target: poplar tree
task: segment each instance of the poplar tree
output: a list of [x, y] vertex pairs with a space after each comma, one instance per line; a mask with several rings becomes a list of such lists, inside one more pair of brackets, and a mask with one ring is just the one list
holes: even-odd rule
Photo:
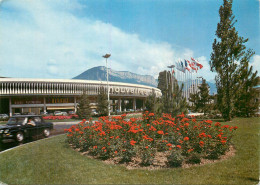
[[240, 67], [249, 62], [250, 57], [254, 54], [251, 49], [247, 50], [246, 49], [245, 43], [249, 40], [239, 36], [234, 26], [236, 21], [232, 11], [232, 0], [223, 0], [223, 5], [219, 8], [220, 21], [217, 26], [216, 34], [217, 38], [216, 38], [213, 43], [210, 63], [211, 71], [217, 72], [217, 76], [215, 78], [217, 89], [217, 104], [218, 108], [221, 112], [224, 119], [227, 120], [231, 120], [234, 115], [235, 111], [235, 105], [237, 94], [241, 84], [240, 71]]
[[101, 87], [99, 93], [97, 97], [97, 111], [100, 116], [106, 116], [108, 113], [108, 106], [107, 95], [105, 91], [104, 87]]
[[91, 116], [91, 111], [90, 102], [87, 96], [86, 91], [83, 91], [83, 93], [80, 97], [78, 106], [78, 110], [77, 112], [79, 116], [79, 118], [84, 119], [89, 119]]

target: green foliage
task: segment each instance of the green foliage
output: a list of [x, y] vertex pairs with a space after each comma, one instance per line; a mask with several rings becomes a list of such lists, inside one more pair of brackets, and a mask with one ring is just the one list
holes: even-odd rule
[[209, 89], [208, 84], [207, 84], [205, 79], [203, 79], [202, 83], [199, 87], [199, 92], [195, 94], [191, 94], [189, 99], [192, 104], [191, 108], [193, 112], [194, 111], [202, 111], [204, 114], [208, 112], [212, 109], [212, 104], [211, 106], [210, 101], [212, 98], [209, 94]]
[[169, 166], [174, 167], [181, 167], [182, 165], [183, 160], [184, 162], [184, 158], [181, 154], [181, 151], [179, 150], [172, 150], [168, 156], [167, 157], [167, 162]]
[[217, 26], [216, 35], [218, 39], [215, 39], [212, 46], [213, 50], [211, 54], [211, 58], [210, 62], [211, 70], [216, 72], [217, 76], [215, 77], [218, 95], [217, 100], [218, 109], [222, 112], [222, 115], [225, 120], [231, 120], [235, 113], [235, 104], [238, 91], [239, 93], [239, 88], [241, 88], [241, 80], [240, 67], [249, 62], [250, 57], [254, 54], [252, 50], [246, 50], [245, 43], [249, 40], [239, 36], [234, 26], [236, 21], [232, 11], [232, 0], [223, 0], [223, 5], [219, 8], [220, 21]]
[[236, 116], [249, 117], [254, 115], [257, 110], [258, 112], [259, 103], [257, 99], [259, 93], [255, 87], [256, 86], [258, 85], [259, 81], [259, 77], [257, 77], [257, 71], [253, 73], [253, 69], [251, 65], [250, 69], [247, 62], [245, 64], [241, 66], [240, 71], [240, 79], [239, 84], [240, 88], [238, 89], [238, 93], [236, 94], [235, 111]]
[[101, 88], [99, 93], [97, 97], [97, 112], [98, 112], [100, 116], [106, 116], [108, 113], [108, 108], [107, 110], [108, 106], [107, 95], [104, 88]]
[[90, 102], [87, 96], [86, 91], [83, 91], [83, 93], [80, 97], [78, 108], [77, 114], [79, 115], [79, 118], [84, 119], [89, 119], [91, 116], [91, 111]]
[[187, 109], [188, 105], [185, 98], [182, 97], [183, 85], [179, 86], [177, 80], [172, 75], [169, 71], [163, 71], [159, 73], [158, 82], [158, 87], [162, 92], [161, 104], [162, 108], [162, 112], [167, 113], [169, 113], [175, 116], [183, 112], [186, 113], [187, 113]]
[[162, 106], [159, 98], [157, 98], [155, 93], [153, 90], [152, 93], [146, 98], [145, 102], [145, 106], [147, 111], [152, 112], [158, 114], [160, 114], [162, 109], [161, 110]]

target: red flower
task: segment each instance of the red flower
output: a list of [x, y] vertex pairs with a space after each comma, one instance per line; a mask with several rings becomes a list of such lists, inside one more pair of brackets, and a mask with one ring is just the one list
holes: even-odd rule
[[188, 141], [189, 139], [189, 137], [185, 137], [184, 140], [184, 141]]
[[130, 144], [134, 146], [136, 142], [137, 141], [132, 140], [131, 139]]
[[185, 123], [184, 126], [188, 127], [189, 125], [189, 123]]
[[181, 149], [181, 146], [179, 145], [175, 146], [180, 149]]
[[223, 145], [228, 141], [225, 140], [221, 140], [221, 142]]
[[204, 146], [204, 142], [202, 141], [200, 141], [199, 144], [202, 148]]
[[221, 126], [221, 125], [218, 121], [217, 123], [216, 121], [215, 126]]
[[236, 125], [233, 129], [235, 130], [239, 128], [237, 127]]
[[148, 149], [150, 147], [147, 146], [144, 148]]
[[98, 146], [93, 146], [93, 149], [96, 149], [97, 147]]
[[165, 132], [161, 131], [156, 132], [161, 135], [164, 135], [164, 133]]
[[116, 154], [119, 152], [115, 151], [115, 155]]
[[195, 149], [189, 149], [188, 152], [191, 152]]
[[167, 146], [170, 147], [173, 145], [170, 143], [168, 143]]

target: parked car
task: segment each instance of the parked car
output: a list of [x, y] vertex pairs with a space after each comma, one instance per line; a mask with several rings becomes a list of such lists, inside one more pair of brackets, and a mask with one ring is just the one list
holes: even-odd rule
[[48, 114], [49, 113], [45, 111], [40, 113], [40, 114], [44, 116], [47, 116]]
[[55, 111], [54, 114], [54, 116], [62, 116], [63, 115], [61, 111]]
[[15, 116], [20, 115], [22, 114], [20, 113], [14, 113], [13, 115]]
[[75, 115], [76, 114], [75, 111], [69, 111], [68, 114], [71, 115]]
[[[19, 115], [21, 116], [16, 116], [10, 117], [6, 125], [1, 125], [0, 128], [0, 142], [3, 142], [13, 140], [17, 142], [21, 143], [27, 138], [38, 135], [42, 135], [47, 138], [50, 134], [50, 132], [53, 128], [53, 123], [44, 121], [41, 116], [35, 115]], [[35, 124], [31, 125], [27, 122], [30, 120]]]
[[69, 114], [66, 112], [61, 112], [63, 116], [67, 116]]
[[0, 114], [0, 119], [6, 119], [10, 117], [6, 114]]

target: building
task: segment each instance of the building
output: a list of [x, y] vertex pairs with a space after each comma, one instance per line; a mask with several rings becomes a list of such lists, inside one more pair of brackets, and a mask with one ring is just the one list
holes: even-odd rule
[[[53, 112], [57, 110], [70, 111], [77, 111], [77, 104], [80, 96], [84, 90], [85, 90], [90, 100], [92, 108], [96, 108], [96, 100], [101, 88], [105, 88], [105, 92], [107, 92], [107, 82], [103, 81], [77, 80], [51, 79], [36, 79], [14, 78], [0, 78], [0, 113], [7, 113], [11, 116], [15, 113], [23, 113], [32, 112], [39, 115], [42, 112]], [[148, 86], [135, 84], [114, 82], [109, 82], [111, 111], [123, 111], [129, 109], [136, 110], [144, 108], [144, 102], [146, 98], [154, 91], [157, 97], [161, 96], [161, 91], [156, 88]]]

